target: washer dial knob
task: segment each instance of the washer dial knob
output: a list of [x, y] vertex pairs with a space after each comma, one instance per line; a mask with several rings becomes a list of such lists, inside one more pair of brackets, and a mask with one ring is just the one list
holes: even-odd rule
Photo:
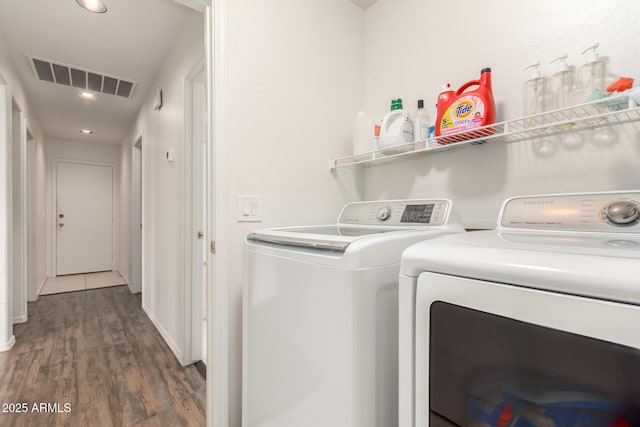
[[376, 216], [379, 221], [387, 221], [391, 216], [392, 210], [388, 207], [382, 207], [377, 211], [377, 215]]
[[630, 226], [640, 222], [640, 206], [637, 202], [628, 200], [630, 201], [619, 201], [608, 204], [610, 205], [605, 206], [602, 212], [602, 218], [609, 224], [617, 226]]

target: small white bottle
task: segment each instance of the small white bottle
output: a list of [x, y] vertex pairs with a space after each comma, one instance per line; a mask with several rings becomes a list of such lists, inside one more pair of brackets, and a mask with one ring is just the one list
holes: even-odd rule
[[571, 98], [572, 94], [575, 90], [575, 70], [567, 64], [568, 55], [566, 53], [550, 62], [552, 64], [558, 61], [558, 71], [552, 75], [549, 81], [549, 98], [550, 102], [549, 109], [559, 109], [571, 106], [572, 102]]
[[525, 71], [530, 70], [529, 75], [529, 79], [525, 81], [523, 89], [523, 116], [529, 116], [541, 113], [546, 111], [546, 79], [542, 77], [539, 69], [540, 63], [538, 62], [524, 68]]
[[429, 137], [429, 124], [430, 126], [429, 116], [427, 111], [424, 107], [424, 102], [422, 99], [418, 101], [418, 108], [414, 115], [413, 119], [414, 125], [414, 141], [426, 141]]

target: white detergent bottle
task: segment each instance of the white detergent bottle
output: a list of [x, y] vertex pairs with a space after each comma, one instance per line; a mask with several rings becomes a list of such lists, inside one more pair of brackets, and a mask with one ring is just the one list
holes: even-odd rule
[[551, 76], [549, 83], [549, 98], [550, 102], [549, 109], [559, 109], [571, 106], [572, 102], [570, 98], [575, 90], [575, 70], [567, 64], [568, 55], [566, 53], [550, 62], [553, 63], [551, 64], [558, 62], [558, 71]]
[[382, 149], [398, 145], [409, 143], [414, 140], [413, 127], [413, 123], [410, 114], [403, 109], [402, 103], [402, 99], [394, 99], [391, 103], [391, 111], [384, 116], [381, 127], [380, 136], [378, 142], [378, 148]]

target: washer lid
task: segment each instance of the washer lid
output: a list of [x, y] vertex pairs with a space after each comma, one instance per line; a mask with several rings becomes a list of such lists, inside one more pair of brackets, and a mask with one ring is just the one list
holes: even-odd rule
[[410, 230], [411, 228], [370, 227], [338, 226], [326, 225], [328, 226], [319, 226], [275, 229], [258, 231], [247, 235], [247, 240], [257, 242], [262, 242], [292, 246], [337, 251], [344, 252], [351, 243], [358, 239], [369, 236], [385, 233]]

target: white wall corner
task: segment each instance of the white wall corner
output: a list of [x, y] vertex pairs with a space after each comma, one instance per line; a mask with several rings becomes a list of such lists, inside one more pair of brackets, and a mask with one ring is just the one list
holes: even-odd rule
[[132, 294], [138, 293], [140, 291], [136, 291], [133, 286], [132, 282], [130, 280], [125, 274], [120, 271], [120, 274], [124, 280], [128, 288]]
[[36, 300], [36, 302], [38, 298], [42, 291], [42, 290], [44, 287], [48, 278], [49, 277], [45, 276], [41, 283], [39, 285], [37, 289], [37, 293]]
[[183, 353], [172, 339], [165, 329], [155, 317], [152, 312], [152, 311], [147, 308], [143, 302], [142, 307], [143, 309], [162, 337], [176, 357], [179, 363], [183, 364]]
[[28, 316], [27, 314], [23, 314], [23, 315], [16, 317], [13, 318], [13, 324], [15, 324], [26, 323], [28, 320]]
[[10, 339], [5, 343], [0, 344], [0, 352], [3, 352], [11, 350], [15, 344], [15, 335], [11, 335]]

